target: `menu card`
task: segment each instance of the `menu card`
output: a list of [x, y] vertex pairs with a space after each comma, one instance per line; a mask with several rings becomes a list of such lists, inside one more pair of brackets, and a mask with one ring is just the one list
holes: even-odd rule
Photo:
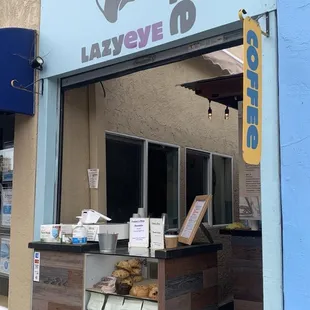
[[185, 244], [191, 245], [193, 241], [205, 214], [207, 210], [212, 197], [211, 195], [204, 195], [200, 196], [196, 196], [196, 197], [186, 218], [181, 229], [178, 239], [179, 242]]
[[164, 227], [163, 220], [160, 218], [152, 218], [150, 219], [151, 239], [151, 248], [154, 249], [164, 249]]
[[141, 247], [148, 248], [149, 246], [149, 218], [131, 218], [130, 221], [130, 232], [129, 247]]
[[188, 238], [190, 237], [192, 232], [203, 209], [203, 207], [205, 203], [205, 201], [196, 201], [196, 202], [193, 209], [191, 211], [187, 221], [181, 233], [181, 237]]

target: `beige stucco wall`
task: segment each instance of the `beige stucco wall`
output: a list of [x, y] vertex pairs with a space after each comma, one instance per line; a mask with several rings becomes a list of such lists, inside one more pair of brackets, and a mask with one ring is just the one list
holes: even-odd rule
[[[103, 212], [105, 211], [105, 142], [104, 131], [110, 131], [178, 145], [181, 147], [181, 189], [180, 193], [181, 217], [185, 218], [185, 148], [190, 147], [230, 155], [236, 157], [238, 151], [237, 134], [238, 126], [237, 111], [231, 110], [229, 120], [224, 120], [224, 106], [212, 103], [213, 115], [212, 120], [208, 120], [208, 100], [196, 96], [193, 92], [175, 85], [187, 82], [222, 75], [222, 71], [200, 57], [189, 60], [103, 82], [106, 98], [99, 82], [95, 88], [91, 86], [69, 91], [65, 98], [64, 141], [64, 158], [62, 192], [62, 206], [65, 210], [62, 215], [62, 222], [73, 221], [75, 217], [96, 192], [98, 204], [91, 205]], [[224, 244], [224, 251], [219, 254], [220, 270], [220, 296], [222, 300], [231, 293], [231, 281], [229, 268], [230, 246], [229, 239], [220, 237], [217, 230], [213, 231], [215, 238]], [[87, 191], [87, 165], [91, 168], [99, 167], [100, 171], [100, 182], [98, 190]], [[238, 184], [237, 161], [234, 160], [234, 184], [235, 206], [238, 202]], [[93, 147], [87, 147], [87, 137], [89, 145]], [[84, 109], [88, 106], [88, 111]]]
[[[11, 236], [10, 271], [9, 310], [31, 309], [32, 269], [32, 253], [27, 247], [28, 243], [33, 237], [33, 223], [35, 187], [36, 156], [37, 136], [37, 114], [33, 117], [17, 115], [15, 126], [15, 143], [14, 166], [13, 196], [12, 211]], [[20, 27], [34, 29], [38, 29], [40, 18], [40, 0], [2, 0], [0, 3], [1, 8], [0, 13], [0, 27]]]

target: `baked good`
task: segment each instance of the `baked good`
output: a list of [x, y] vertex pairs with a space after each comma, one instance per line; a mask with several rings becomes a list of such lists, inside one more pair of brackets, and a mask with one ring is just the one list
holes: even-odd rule
[[131, 291], [132, 286], [129, 285], [125, 283], [118, 283], [116, 286], [116, 293], [120, 295], [129, 295], [130, 289]]
[[130, 274], [127, 270], [121, 269], [116, 269], [118, 270], [114, 270], [112, 273], [112, 276], [119, 279], [125, 279], [129, 277], [130, 275]]
[[130, 291], [130, 295], [132, 296], [146, 298], [144, 297], [148, 297], [149, 293], [149, 287], [145, 285], [135, 285], [137, 286], [133, 286]]
[[151, 284], [149, 284], [149, 288], [150, 290], [155, 287], [157, 288], [159, 286], [155, 283]]
[[135, 275], [137, 276], [132, 276], [132, 280], [134, 284], [135, 283], [143, 281], [143, 277], [140, 275]]
[[136, 275], [141, 275], [142, 271], [141, 272], [141, 268], [132, 268], [131, 273], [131, 275], [135, 276]]
[[131, 267], [128, 262], [129, 261], [123, 260], [125, 261], [119, 261], [116, 265], [117, 268], [119, 269], [123, 269], [128, 271], [131, 272]]
[[141, 261], [139, 259], [135, 258], [131, 259], [129, 259], [128, 262], [131, 268], [141, 268]]
[[127, 284], [132, 287], [133, 285], [133, 281], [131, 277], [128, 277], [128, 278], [121, 280], [121, 282], [119, 283], [123, 284]]
[[155, 286], [153, 287], [149, 290], [149, 292], [148, 297], [154, 300], [157, 300], [158, 298], [158, 288], [159, 287]]
[[116, 289], [116, 280], [118, 280], [114, 277], [105, 277], [101, 279], [101, 281], [96, 284], [95, 284], [94, 288], [98, 288], [99, 289], [104, 293], [114, 293]]

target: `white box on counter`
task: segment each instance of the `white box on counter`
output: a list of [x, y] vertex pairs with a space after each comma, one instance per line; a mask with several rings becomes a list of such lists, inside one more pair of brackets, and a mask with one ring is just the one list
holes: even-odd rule
[[[76, 226], [76, 224], [55, 224], [51, 225], [41, 225], [40, 234], [40, 240], [43, 242], [71, 243], [72, 238], [73, 230]], [[98, 233], [118, 233], [118, 240], [125, 240], [129, 239], [129, 224], [127, 223], [125, 224], [96, 224], [90, 225], [84, 224], [84, 226], [87, 230], [87, 241], [98, 241]]]
[[98, 233], [118, 233], [118, 240], [125, 240], [129, 239], [129, 224], [127, 223], [125, 224], [114, 224], [84, 225], [87, 229], [88, 233], [87, 238], [88, 241], [98, 241]]
[[52, 225], [41, 225], [40, 230], [40, 241], [43, 242], [60, 243], [61, 241], [61, 225], [59, 224], [54, 224]]
[[64, 243], [71, 244], [72, 242], [73, 230], [76, 225], [70, 224], [61, 224], [61, 242]]

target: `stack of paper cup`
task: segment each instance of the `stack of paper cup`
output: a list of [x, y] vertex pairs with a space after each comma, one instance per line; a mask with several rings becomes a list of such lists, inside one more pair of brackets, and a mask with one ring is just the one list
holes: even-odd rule
[[143, 208], [138, 208], [138, 213], [140, 217], [141, 218], [145, 218], [145, 209]]

